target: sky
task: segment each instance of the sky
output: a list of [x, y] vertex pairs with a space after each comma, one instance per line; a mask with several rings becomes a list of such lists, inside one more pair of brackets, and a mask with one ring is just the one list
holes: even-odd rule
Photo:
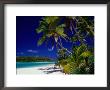
[[56, 49], [52, 50], [54, 51], [49, 51], [49, 50], [44, 44], [40, 46], [37, 46], [37, 41], [38, 41], [40, 37], [41, 36], [36, 33], [36, 29], [39, 25], [39, 19], [40, 21], [42, 17], [34, 16], [17, 16], [16, 19], [16, 55], [19, 56], [42, 56], [46, 57], [55, 58], [56, 56]]
[[[55, 47], [52, 51], [50, 48], [51, 48], [51, 39], [48, 45], [49, 45], [47, 49], [47, 47], [44, 42], [41, 46], [37, 46], [37, 42], [41, 36], [41, 34], [38, 34], [37, 35], [36, 30], [39, 26], [39, 21], [43, 18], [40, 16], [16, 16], [16, 56], [40, 56], [52, 58], [56, 58], [57, 56], [56, 52], [57, 52], [56, 48]], [[64, 47], [70, 49], [68, 50], [72, 49], [70, 48], [72, 44], [70, 43], [66, 43], [63, 39], [63, 43]], [[86, 38], [88, 39], [88, 43], [91, 44], [93, 44], [93, 39], [91, 42], [90, 38]]]

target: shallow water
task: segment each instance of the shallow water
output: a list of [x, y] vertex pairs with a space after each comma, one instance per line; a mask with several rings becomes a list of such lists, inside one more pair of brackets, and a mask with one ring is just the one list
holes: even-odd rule
[[53, 64], [55, 64], [55, 62], [16, 62], [16, 68], [23, 68], [34, 67], [39, 66], [37, 67], [41, 66]]

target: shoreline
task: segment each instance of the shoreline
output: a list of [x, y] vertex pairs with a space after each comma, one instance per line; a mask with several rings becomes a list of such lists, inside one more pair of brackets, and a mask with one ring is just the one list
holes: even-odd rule
[[58, 75], [56, 74], [60, 75], [64, 75], [64, 72], [63, 74], [61, 69], [62, 68], [60, 68], [56, 66], [54, 65], [56, 64], [48, 64], [50, 65], [37, 66], [25, 68], [16, 68], [16, 71], [17, 75], [26, 74], [42, 74], [49, 75], [53, 74]]

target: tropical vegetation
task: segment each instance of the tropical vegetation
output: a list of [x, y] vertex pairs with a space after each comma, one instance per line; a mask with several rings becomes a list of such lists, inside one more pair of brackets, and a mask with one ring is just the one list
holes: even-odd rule
[[50, 62], [52, 60], [50, 58], [46, 57], [41, 57], [29, 56], [17, 56], [16, 59], [17, 62], [48, 62], [46, 61]]
[[[94, 74], [94, 17], [92, 16], [43, 16], [39, 23], [39, 27], [36, 30], [37, 34], [41, 34], [41, 36], [37, 43], [38, 46], [42, 45], [44, 42], [48, 48], [48, 43], [51, 38], [51, 43], [52, 51], [55, 47], [57, 50], [57, 61], [56, 65], [57, 65], [61, 68], [62, 68], [64, 73], [67, 74]], [[71, 45], [71, 47], [69, 48], [65, 47], [63, 44], [63, 42], [70, 43]]]

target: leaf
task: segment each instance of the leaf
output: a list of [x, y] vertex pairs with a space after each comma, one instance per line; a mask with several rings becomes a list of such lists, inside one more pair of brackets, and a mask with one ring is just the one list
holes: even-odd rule
[[67, 26], [64, 24], [62, 24], [57, 27], [63, 28]]
[[61, 36], [64, 38], [65, 37], [67, 37], [67, 35], [63, 33]]
[[87, 46], [85, 45], [81, 45], [77, 48], [76, 52], [78, 56], [79, 55], [83, 52], [85, 51]]
[[59, 18], [56, 16], [47, 16], [42, 19], [49, 24], [54, 22]]
[[39, 27], [39, 28], [36, 29], [36, 32], [39, 33], [40, 33], [47, 30], [46, 26], [41, 24]]
[[80, 57], [84, 57], [85, 58], [91, 56], [93, 54], [89, 51], [87, 51], [83, 52], [80, 56]]
[[72, 37], [71, 40], [73, 42], [79, 41], [77, 40], [79, 39], [75, 36], [76, 37]]
[[38, 28], [37, 30], [36, 28], [36, 32], [39, 33], [43, 32], [45, 30], [43, 29]]
[[62, 28], [56, 28], [56, 32], [60, 35], [64, 34], [64, 29]]
[[93, 32], [94, 28], [90, 26], [87, 28], [89, 29], [88, 31], [93, 37], [94, 35], [94, 30]]
[[64, 30], [65, 24], [60, 24], [62, 25], [57, 26], [55, 31], [61, 36], [64, 36], [65, 38], [66, 34], [64, 34]]
[[38, 45], [39, 46], [45, 41], [46, 37], [44, 36], [42, 37], [38, 40], [37, 46]]

